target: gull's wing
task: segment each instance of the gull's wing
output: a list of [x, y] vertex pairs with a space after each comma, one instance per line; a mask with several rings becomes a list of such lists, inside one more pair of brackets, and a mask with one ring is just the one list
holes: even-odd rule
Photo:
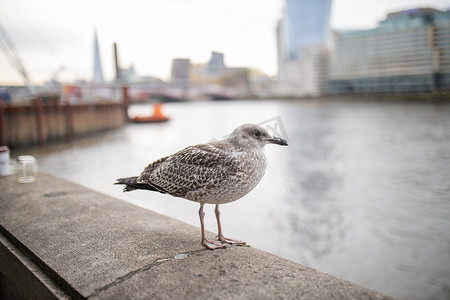
[[206, 188], [211, 184], [217, 184], [221, 182], [234, 172], [234, 165], [232, 157], [229, 152], [225, 151], [220, 142], [203, 144], [188, 147], [172, 155], [156, 161], [148, 166], [140, 175], [136, 182], [140, 184], [147, 184], [162, 192], [168, 193], [174, 196], [181, 197], [185, 196], [189, 192], [196, 191], [200, 189]]

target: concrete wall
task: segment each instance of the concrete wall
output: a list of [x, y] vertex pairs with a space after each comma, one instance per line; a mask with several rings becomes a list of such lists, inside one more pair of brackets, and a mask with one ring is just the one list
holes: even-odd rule
[[[0, 285], [0, 298], [7, 299], [208, 299], [388, 299], [390, 298], [368, 289], [254, 248], [233, 246], [212, 251], [203, 247], [200, 242], [200, 229], [195, 227], [52, 176], [40, 173], [37, 182], [29, 184], [16, 184], [14, 176], [0, 177]], [[214, 239], [215, 234], [207, 233], [210, 238]]]

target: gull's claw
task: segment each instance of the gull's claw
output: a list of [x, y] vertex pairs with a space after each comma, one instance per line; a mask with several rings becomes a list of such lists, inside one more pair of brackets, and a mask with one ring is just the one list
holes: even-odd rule
[[238, 240], [230, 238], [224, 237], [223, 235], [219, 235], [221, 236], [218, 236], [218, 239], [222, 242], [234, 245], [244, 245], [247, 243], [239, 240]]
[[202, 242], [203, 245], [209, 249], [212, 250], [223, 248], [225, 248], [226, 247], [222, 244], [216, 243], [218, 242], [211, 241], [207, 239], [203, 239]]

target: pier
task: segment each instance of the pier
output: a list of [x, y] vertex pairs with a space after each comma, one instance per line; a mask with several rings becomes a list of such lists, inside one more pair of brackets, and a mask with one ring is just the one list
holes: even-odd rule
[[[0, 279], [0, 294], [5, 299], [194, 299], [286, 299], [391, 299], [379, 293], [252, 247], [229, 246], [225, 249], [211, 251], [202, 246], [199, 239], [199, 229], [195, 227], [154, 212], [147, 210], [44, 173], [39, 173], [37, 182], [30, 184], [16, 184], [14, 175], [0, 178]], [[214, 238], [213, 233], [208, 233], [210, 238]]]
[[[118, 128], [124, 125], [127, 120], [127, 97], [122, 103], [110, 102], [91, 104], [84, 103], [75, 105], [68, 103], [62, 103], [58, 101], [52, 101], [45, 103], [37, 96], [30, 105], [24, 105], [4, 106], [0, 97], [0, 144], [7, 145], [11, 148], [20, 148], [38, 145], [42, 146], [49, 142], [64, 141], [70, 141], [75, 138], [95, 133]], [[124, 96], [126, 96], [126, 89], [124, 89]]]

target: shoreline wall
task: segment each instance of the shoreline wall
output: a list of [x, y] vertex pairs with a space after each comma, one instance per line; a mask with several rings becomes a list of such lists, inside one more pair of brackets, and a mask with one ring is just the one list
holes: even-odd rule
[[124, 106], [120, 103], [85, 104], [75, 105], [54, 103], [42, 104], [37, 98], [32, 105], [22, 106], [2, 106], [0, 103], [0, 145], [6, 145], [12, 149], [22, 148], [37, 145], [42, 146], [49, 142], [64, 141], [94, 133], [101, 132], [121, 127], [127, 122], [124, 112]]

